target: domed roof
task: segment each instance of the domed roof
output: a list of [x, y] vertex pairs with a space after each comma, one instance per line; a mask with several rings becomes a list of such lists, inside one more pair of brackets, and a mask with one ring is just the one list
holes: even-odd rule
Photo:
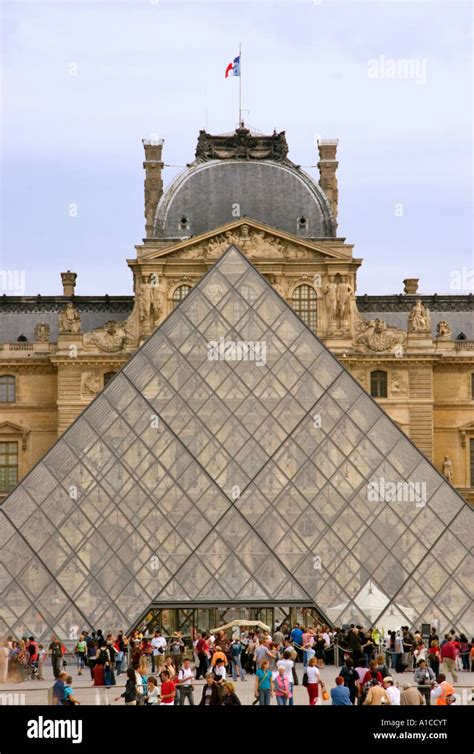
[[155, 237], [177, 239], [199, 235], [219, 227], [239, 217], [247, 217], [304, 238], [318, 238], [336, 235], [328, 202], [320, 187], [302, 170], [286, 158], [287, 147], [284, 133], [258, 137], [252, 135], [247, 129], [241, 128], [234, 135], [214, 136], [201, 132], [196, 153], [197, 159], [171, 183], [158, 205], [155, 220]]

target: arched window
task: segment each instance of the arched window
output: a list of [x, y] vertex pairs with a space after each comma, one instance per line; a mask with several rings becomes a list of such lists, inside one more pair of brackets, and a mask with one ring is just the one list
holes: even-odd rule
[[173, 293], [172, 299], [173, 301], [173, 309], [187, 296], [191, 289], [191, 286], [187, 285], [182, 285], [177, 287]]
[[0, 402], [15, 402], [16, 396], [16, 380], [14, 376], [8, 375], [2, 375], [0, 378]]
[[317, 316], [317, 300], [316, 293], [313, 287], [309, 285], [304, 284], [299, 286], [293, 291], [292, 302], [292, 307], [298, 315], [307, 325], [312, 331], [316, 332]]
[[375, 398], [387, 398], [387, 372], [380, 370], [376, 370], [371, 372], [370, 379], [370, 386], [371, 396]]
[[115, 377], [116, 373], [116, 372], [111, 371], [111, 372], [104, 373], [103, 378], [103, 387], [104, 387]]

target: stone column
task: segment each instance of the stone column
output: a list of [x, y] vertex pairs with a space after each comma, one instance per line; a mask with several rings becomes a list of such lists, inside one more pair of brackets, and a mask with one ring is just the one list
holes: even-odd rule
[[337, 228], [338, 204], [338, 185], [336, 176], [336, 172], [339, 164], [336, 159], [336, 155], [338, 143], [337, 139], [318, 140], [318, 147], [320, 159], [317, 164], [320, 174], [319, 184], [329, 202], [334, 223], [335, 232]]
[[152, 238], [154, 234], [153, 229], [156, 208], [163, 192], [162, 170], [164, 166], [162, 159], [162, 151], [164, 139], [154, 141], [150, 140], [143, 140], [145, 155], [145, 159], [143, 166], [145, 170], [144, 193], [144, 214], [146, 221], [146, 238]]

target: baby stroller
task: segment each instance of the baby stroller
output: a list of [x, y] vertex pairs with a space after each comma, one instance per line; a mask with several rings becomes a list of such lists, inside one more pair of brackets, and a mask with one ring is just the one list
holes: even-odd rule
[[39, 674], [37, 664], [37, 662], [28, 662], [25, 667], [25, 672], [26, 680], [39, 680]]

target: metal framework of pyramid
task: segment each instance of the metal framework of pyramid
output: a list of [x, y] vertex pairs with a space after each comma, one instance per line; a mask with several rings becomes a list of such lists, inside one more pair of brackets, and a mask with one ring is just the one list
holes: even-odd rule
[[[72, 627], [129, 628], [150, 605], [249, 604], [314, 603], [325, 618], [337, 625], [352, 621], [388, 628], [393, 622], [415, 626], [438, 619], [440, 630], [454, 626], [470, 635], [474, 632], [471, 598], [474, 591], [473, 542], [473, 511], [233, 245], [6, 499], [0, 510], [0, 634], [71, 637]], [[425, 484], [426, 504], [369, 500], [368, 484], [379, 479]], [[260, 343], [260, 360], [228, 360], [210, 360], [210, 342], [224, 343], [229, 359], [233, 343]]]

